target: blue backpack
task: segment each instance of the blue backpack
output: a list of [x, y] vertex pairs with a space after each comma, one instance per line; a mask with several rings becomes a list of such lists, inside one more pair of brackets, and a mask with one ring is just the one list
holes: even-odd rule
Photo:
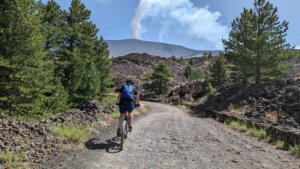
[[134, 90], [134, 86], [129, 84], [125, 84], [124, 86], [124, 90], [123, 90], [121, 98], [124, 99], [132, 100], [133, 102], [134, 98], [134, 93], [133, 95]]

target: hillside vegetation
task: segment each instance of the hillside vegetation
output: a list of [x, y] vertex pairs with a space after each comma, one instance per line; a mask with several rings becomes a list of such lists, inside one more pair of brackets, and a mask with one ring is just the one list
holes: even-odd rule
[[[171, 75], [168, 81], [165, 85], [169, 87], [171, 91], [172, 90], [179, 86], [191, 81], [196, 80], [201, 80], [205, 79], [208, 71], [208, 66], [215, 57], [202, 57], [185, 59], [171, 58], [165, 58], [157, 56], [153, 56], [148, 54], [130, 54], [125, 56], [114, 58], [112, 59], [113, 67], [113, 72], [115, 79], [115, 86], [117, 87], [125, 82], [126, 79], [129, 78], [133, 79], [136, 83], [137, 87], [140, 89], [141, 93], [143, 99], [159, 99], [161, 94], [157, 94], [151, 93], [157, 90], [151, 86], [152, 81], [151, 77], [154, 71], [155, 67], [160, 63], [165, 63], [167, 67], [170, 71]], [[199, 75], [191, 79], [188, 75], [186, 71], [188, 67], [192, 67], [193, 69], [191, 73], [193, 74], [198, 73]]]

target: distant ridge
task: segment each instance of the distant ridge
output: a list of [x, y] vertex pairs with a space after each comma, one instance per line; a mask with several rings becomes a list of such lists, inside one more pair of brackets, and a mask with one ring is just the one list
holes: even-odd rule
[[173, 56], [186, 58], [191, 57], [199, 57], [203, 56], [204, 53], [212, 53], [213, 57], [218, 55], [220, 51], [218, 50], [197, 50], [191, 49], [178, 45], [174, 45], [165, 43], [155, 42], [145, 41], [134, 39], [125, 39], [123, 40], [105, 40], [108, 44], [110, 52], [110, 56], [113, 57], [123, 56], [132, 53], [138, 53], [140, 54], [145, 53], [156, 56], [167, 57], [171, 57]]

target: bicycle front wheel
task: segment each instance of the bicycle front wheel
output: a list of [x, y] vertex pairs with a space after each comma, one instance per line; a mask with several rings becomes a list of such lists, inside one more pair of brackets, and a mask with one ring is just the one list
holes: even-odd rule
[[125, 119], [122, 124], [121, 133], [121, 145], [120, 146], [121, 150], [123, 150], [125, 141], [126, 137], [127, 139], [128, 129], [128, 123]]

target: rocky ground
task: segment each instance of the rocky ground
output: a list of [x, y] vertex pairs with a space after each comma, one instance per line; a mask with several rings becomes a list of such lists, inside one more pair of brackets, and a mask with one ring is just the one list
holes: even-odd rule
[[231, 111], [240, 115], [255, 119], [259, 121], [263, 121], [272, 123], [275, 125], [282, 125], [296, 128], [300, 128], [300, 80], [288, 79], [290, 80], [285, 80], [272, 84], [251, 85], [246, 87], [241, 85], [224, 85], [218, 89], [217, 94], [211, 97], [209, 97], [206, 103], [202, 105], [204, 108], [208, 108], [213, 109], [218, 111], [227, 110]]
[[[94, 100], [89, 102], [84, 106], [82, 110], [78, 109], [73, 109], [63, 114], [51, 117], [45, 120], [36, 122], [19, 121], [11, 120], [6, 120], [0, 119], [0, 152], [11, 151], [17, 152], [21, 152], [26, 155], [27, 159], [26, 160], [29, 167], [41, 169], [42, 165], [46, 160], [49, 155], [55, 155], [60, 153], [68, 144], [73, 144], [70, 142], [66, 142], [53, 135], [52, 128], [55, 124], [60, 123], [64, 123], [71, 122], [77, 124], [82, 124], [90, 126], [102, 119], [108, 116], [109, 113], [116, 111], [116, 107], [114, 105], [110, 105], [104, 108], [100, 106], [99, 101]], [[1, 167], [1, 161], [0, 163], [0, 169]]]
[[201, 81], [194, 81], [183, 84], [173, 90], [166, 96], [165, 100], [170, 103], [177, 104], [177, 105], [182, 103], [183, 102], [188, 102], [193, 103], [198, 102], [201, 98], [205, 97], [207, 93], [207, 90], [208, 82], [203, 80]]

